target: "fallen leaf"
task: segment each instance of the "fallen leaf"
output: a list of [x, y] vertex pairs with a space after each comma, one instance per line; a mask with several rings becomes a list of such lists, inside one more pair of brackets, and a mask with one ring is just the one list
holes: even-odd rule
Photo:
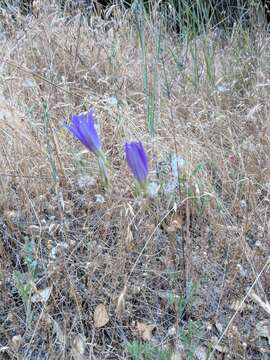
[[100, 304], [95, 308], [94, 315], [94, 324], [96, 328], [99, 328], [105, 326], [109, 321], [109, 317], [106, 308], [104, 304]]
[[82, 360], [85, 351], [86, 345], [86, 341], [85, 337], [81, 334], [77, 334], [79, 335], [76, 335], [72, 342], [72, 347], [74, 360]]
[[44, 289], [38, 290], [36, 290], [36, 293], [32, 296], [31, 301], [34, 303], [41, 302], [46, 303], [48, 300], [50, 296], [52, 290], [52, 286], [51, 286]]
[[14, 346], [14, 350], [17, 351], [18, 351], [19, 348], [22, 343], [22, 337], [20, 335], [16, 335], [12, 337], [12, 342]]
[[179, 215], [174, 216], [171, 221], [169, 225], [166, 230], [167, 230], [168, 233], [173, 233], [177, 231], [177, 230], [181, 228], [181, 227], [184, 223], [184, 217], [182, 215], [178, 214]]
[[147, 324], [143, 322], [137, 322], [137, 330], [140, 337], [145, 341], [150, 341], [152, 337], [152, 332], [155, 327], [155, 325], [149, 324]]
[[83, 355], [85, 351], [86, 344], [85, 341], [85, 337], [83, 335], [79, 334], [78, 336], [77, 334], [74, 340], [74, 347], [79, 354]]

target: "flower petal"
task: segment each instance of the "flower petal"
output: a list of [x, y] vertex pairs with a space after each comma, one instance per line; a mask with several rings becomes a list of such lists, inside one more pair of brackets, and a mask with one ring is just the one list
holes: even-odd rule
[[83, 137], [86, 144], [86, 145], [90, 151], [95, 152], [97, 152], [101, 147], [101, 143], [93, 123], [91, 123], [91, 124], [84, 121], [82, 122], [81, 122], [79, 130]]
[[143, 163], [145, 170], [146, 173], [148, 173], [148, 159], [142, 144], [140, 141], [138, 144], [138, 151], [140, 155], [142, 163]]
[[144, 182], [148, 174], [148, 161], [142, 143], [138, 142], [133, 142], [129, 144], [127, 142], [125, 145], [126, 158], [129, 166], [132, 171], [134, 176], [138, 182]]
[[101, 143], [98, 135], [95, 128], [94, 123], [93, 115], [92, 111], [90, 111], [86, 114], [87, 113], [82, 113], [78, 115], [73, 115], [71, 118], [72, 124], [73, 122], [74, 127], [69, 127], [71, 126], [65, 125], [65, 126], [77, 139], [91, 151], [95, 153], [99, 150], [101, 149]]
[[74, 128], [68, 125], [64, 124], [64, 127], [68, 130], [82, 143], [87, 147], [87, 144], [84, 139], [82, 135], [78, 129], [76, 128]]
[[92, 125], [90, 126], [94, 126], [94, 122], [93, 113], [91, 110], [87, 113], [86, 120], [87, 124]]
[[74, 126], [78, 129], [79, 129], [81, 123], [85, 121], [86, 121], [86, 117], [85, 113], [82, 113], [78, 115], [73, 115], [71, 116], [71, 120]]

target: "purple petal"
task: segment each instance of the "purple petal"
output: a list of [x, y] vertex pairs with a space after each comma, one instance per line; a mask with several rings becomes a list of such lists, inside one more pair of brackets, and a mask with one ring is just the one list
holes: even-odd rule
[[65, 126], [77, 139], [91, 151], [93, 152], [97, 152], [101, 147], [101, 143], [95, 128], [94, 125], [93, 113], [89, 110], [88, 114], [83, 113], [78, 115], [73, 115], [71, 118], [72, 124], [73, 122], [74, 127], [69, 127], [71, 126], [65, 125]]
[[65, 124], [64, 127], [68, 130], [82, 143], [86, 146], [87, 146], [87, 145], [84, 139], [78, 129], [77, 129]]
[[138, 144], [138, 151], [140, 155], [143, 165], [144, 163], [145, 172], [148, 173], [148, 159], [142, 144], [140, 141]]
[[133, 173], [134, 165], [134, 158], [132, 146], [131, 144], [126, 143], [125, 145], [126, 159], [130, 168], [131, 168], [131, 169]]
[[90, 126], [90, 124], [94, 126], [94, 122], [93, 113], [94, 112], [90, 111], [87, 113], [86, 121], [88, 125], [89, 124]]
[[79, 129], [81, 123], [85, 121], [86, 121], [86, 116], [83, 112], [82, 114], [76, 115], [72, 115], [71, 120], [74, 126], [78, 129]]
[[93, 123], [82, 122], [80, 125], [80, 126], [79, 130], [83, 137], [85, 142], [88, 145], [86, 145], [90, 151], [94, 152], [98, 151], [101, 147], [101, 143]]
[[141, 143], [133, 142], [129, 144], [127, 142], [125, 145], [126, 158], [129, 166], [133, 173], [133, 174], [137, 181], [142, 182], [144, 182], [148, 174], [148, 166], [147, 157]]

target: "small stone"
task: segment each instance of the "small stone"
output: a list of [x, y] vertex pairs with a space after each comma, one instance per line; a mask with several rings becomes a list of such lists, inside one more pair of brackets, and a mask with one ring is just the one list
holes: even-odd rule
[[155, 182], [151, 182], [148, 184], [147, 191], [149, 196], [152, 197], [156, 197], [158, 194], [159, 188], [160, 186]]
[[96, 200], [95, 201], [96, 203], [101, 204], [105, 203], [105, 198], [100, 194], [96, 194], [95, 197]]

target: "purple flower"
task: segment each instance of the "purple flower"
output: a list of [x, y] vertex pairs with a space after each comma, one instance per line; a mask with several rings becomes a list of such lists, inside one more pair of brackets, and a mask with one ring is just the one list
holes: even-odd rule
[[144, 183], [147, 177], [148, 173], [148, 160], [145, 151], [141, 142], [131, 142], [130, 144], [126, 143], [125, 145], [126, 159], [131, 170], [134, 176], [139, 183]]
[[100, 151], [101, 147], [101, 142], [94, 126], [94, 122], [92, 110], [87, 113], [83, 113], [78, 115], [73, 115], [71, 119], [74, 126], [72, 127], [68, 125], [63, 126], [70, 131], [87, 149], [96, 154]]

